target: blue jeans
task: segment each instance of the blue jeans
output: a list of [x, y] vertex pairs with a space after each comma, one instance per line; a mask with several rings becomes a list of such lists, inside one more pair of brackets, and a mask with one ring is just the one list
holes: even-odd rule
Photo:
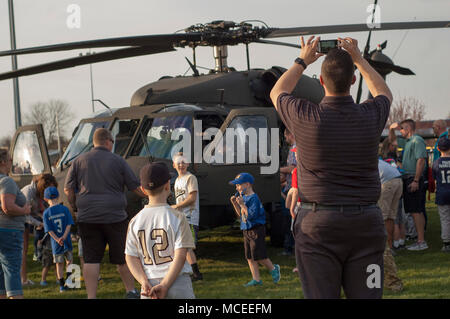
[[22, 254], [23, 244], [23, 231], [0, 229], [0, 295], [5, 295], [8, 297], [19, 295], [23, 295], [20, 270], [21, 271]]

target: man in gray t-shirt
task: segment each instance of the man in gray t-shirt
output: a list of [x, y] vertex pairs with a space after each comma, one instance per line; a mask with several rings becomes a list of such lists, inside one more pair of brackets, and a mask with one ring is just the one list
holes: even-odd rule
[[124, 252], [128, 223], [126, 209], [127, 203], [124, 191], [125, 186], [143, 198], [144, 196], [139, 187], [139, 181], [125, 160], [112, 152], [114, 141], [111, 134], [107, 129], [99, 128], [94, 133], [93, 139], [94, 147], [91, 151], [79, 156], [72, 164], [67, 174], [64, 188], [73, 210], [77, 212], [77, 222], [83, 248], [84, 266], [83, 272], [85, 280], [88, 298], [96, 298], [96, 294], [101, 262], [105, 251], [106, 243], [109, 247], [110, 263], [118, 265], [118, 270], [127, 291], [127, 296], [138, 296], [134, 288], [134, 280], [126, 264]]

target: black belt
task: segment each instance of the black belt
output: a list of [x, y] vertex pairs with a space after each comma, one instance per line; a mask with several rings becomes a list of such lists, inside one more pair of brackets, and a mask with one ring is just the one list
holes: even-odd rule
[[310, 209], [314, 211], [321, 210], [327, 210], [344, 212], [345, 211], [356, 211], [360, 210], [361, 211], [366, 209], [370, 209], [378, 207], [376, 204], [362, 205], [325, 205], [313, 203], [301, 202], [300, 207], [304, 209]]

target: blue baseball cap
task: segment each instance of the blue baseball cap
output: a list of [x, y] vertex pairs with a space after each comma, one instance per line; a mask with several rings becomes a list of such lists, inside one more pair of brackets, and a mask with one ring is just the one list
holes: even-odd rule
[[44, 198], [47, 199], [54, 199], [59, 197], [59, 193], [56, 187], [52, 186], [51, 187], [47, 187], [44, 192]]
[[251, 184], [255, 183], [254, 182], [254, 179], [252, 175], [248, 173], [241, 173], [237, 175], [234, 180], [233, 180], [228, 183], [236, 185], [237, 184], [242, 184], [247, 182]]

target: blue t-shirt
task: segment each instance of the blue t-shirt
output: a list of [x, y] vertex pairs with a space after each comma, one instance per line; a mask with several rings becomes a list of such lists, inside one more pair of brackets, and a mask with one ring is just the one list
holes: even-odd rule
[[[53, 231], [57, 237], [63, 236], [67, 226], [74, 224], [71, 214], [68, 208], [61, 204], [47, 208], [44, 212], [43, 217], [44, 228], [46, 233]], [[60, 246], [53, 238], [51, 238], [52, 250], [54, 255], [62, 254], [67, 251], [72, 251], [72, 243], [70, 233], [64, 242], [64, 246]]]
[[397, 168], [395, 167], [383, 160], [379, 159], [378, 167], [379, 169], [380, 180], [381, 184], [383, 184], [393, 179], [401, 176], [401, 175]]
[[443, 137], [447, 137], [448, 139], [448, 131], [446, 131], [440, 135], [437, 139], [433, 149], [433, 162], [440, 158], [440, 153], [438, 149], [437, 148], [439, 139]]
[[255, 193], [251, 195], [243, 195], [243, 199], [248, 211], [248, 216], [246, 222], [243, 221], [241, 216], [241, 223], [240, 230], [247, 230], [252, 228], [257, 225], [265, 225], [265, 211], [263, 206], [257, 194]]
[[433, 177], [436, 181], [436, 192], [435, 203], [439, 205], [450, 205], [450, 157], [440, 157], [438, 160], [434, 161], [432, 171]]

